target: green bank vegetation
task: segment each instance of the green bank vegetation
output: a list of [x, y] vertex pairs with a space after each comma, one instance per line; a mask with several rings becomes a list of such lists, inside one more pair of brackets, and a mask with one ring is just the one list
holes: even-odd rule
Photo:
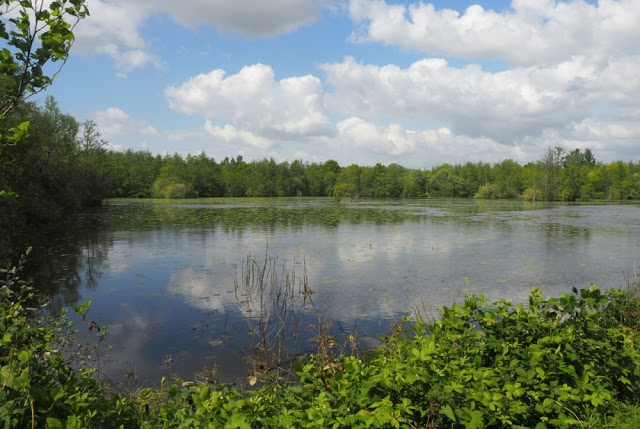
[[204, 153], [183, 157], [179, 155], [161, 156], [142, 151], [106, 152], [101, 164], [104, 168], [108, 185], [104, 197], [153, 197], [158, 198], [330, 196], [338, 198], [396, 198], [441, 197], [520, 198], [529, 200], [568, 201], [599, 199], [604, 200], [640, 199], [640, 164], [618, 161], [607, 164], [596, 161], [590, 149], [569, 151], [556, 147], [546, 149], [539, 161], [521, 165], [509, 159], [493, 164], [479, 162], [454, 165], [445, 164], [429, 169], [409, 169], [397, 164], [368, 166], [350, 165], [341, 167], [334, 159], [321, 163], [307, 163], [302, 160], [277, 162], [273, 158], [246, 162], [241, 155], [217, 161]]
[[[253, 374], [249, 383], [257, 383], [254, 389], [244, 391], [232, 385], [212, 382], [186, 383], [176, 378], [163, 381], [160, 388], [147, 388], [129, 393], [116, 392], [107, 383], [99, 381], [99, 369], [77, 365], [92, 349], [78, 353], [72, 331], [81, 327], [95, 330], [100, 341], [105, 332], [87, 319], [89, 303], [74, 308], [83, 319], [73, 325], [63, 317], [42, 322], [31, 316], [36, 299], [18, 269], [1, 271], [0, 293], [0, 423], [3, 427], [82, 428], [88, 427], [155, 428], [227, 427], [232, 428], [282, 427], [335, 428], [373, 427], [390, 428], [468, 428], [634, 427], [640, 414], [640, 337], [640, 299], [637, 285], [604, 293], [594, 286], [555, 298], [545, 298], [534, 288], [525, 304], [512, 305], [506, 301], [487, 303], [482, 296], [467, 296], [463, 303], [443, 308], [437, 318], [416, 317], [402, 319], [383, 340], [382, 346], [363, 355], [339, 353], [334, 339], [322, 334], [326, 328], [318, 328], [317, 353], [301, 357], [292, 376], [278, 377], [267, 372]], [[346, 340], [357, 341], [352, 332]]]

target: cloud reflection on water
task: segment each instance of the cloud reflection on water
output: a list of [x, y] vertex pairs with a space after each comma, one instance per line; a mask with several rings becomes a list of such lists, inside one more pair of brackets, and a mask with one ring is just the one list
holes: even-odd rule
[[[604, 288], [624, 285], [623, 271], [629, 272], [638, 256], [640, 237], [637, 206], [551, 206], [534, 210], [524, 210], [514, 202], [501, 209], [488, 203], [488, 210], [475, 201], [455, 201], [459, 208], [448, 208], [444, 202], [426, 200], [405, 205], [397, 202], [346, 204], [340, 207], [305, 202], [300, 208], [294, 202], [254, 207], [210, 207], [154, 207], [130, 205], [112, 209], [119, 216], [110, 221], [110, 242], [103, 276], [96, 280], [95, 290], [83, 289], [80, 300], [93, 299], [92, 313], [101, 324], [114, 324], [109, 340], [114, 346], [112, 356], [116, 369], [134, 368], [146, 377], [158, 376], [164, 355], [178, 355], [187, 377], [198, 363], [230, 361], [228, 372], [239, 371], [246, 342], [241, 339], [247, 313], [235, 298], [233, 276], [248, 255], [261, 260], [267, 253], [299, 271], [304, 260], [314, 301], [326, 317], [348, 327], [358, 324], [369, 329], [412, 310], [415, 303], [426, 305], [433, 313], [440, 307], [460, 300], [465, 292], [484, 293], [491, 300], [506, 298], [517, 302], [525, 300], [531, 287], [539, 286], [545, 295], [556, 295], [597, 282]], [[331, 223], [321, 216], [332, 217]]]

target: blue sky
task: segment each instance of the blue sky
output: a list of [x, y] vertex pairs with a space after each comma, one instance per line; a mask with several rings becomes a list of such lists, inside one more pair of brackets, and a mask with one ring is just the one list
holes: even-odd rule
[[56, 97], [62, 109], [82, 120], [93, 119], [113, 149], [142, 149], [157, 153], [205, 153], [217, 159], [241, 155], [247, 160], [269, 158], [315, 162], [336, 159], [341, 165], [395, 163], [414, 168], [427, 168], [444, 163], [499, 162], [508, 157], [522, 163], [538, 159], [546, 147], [559, 145], [569, 150], [591, 148], [599, 160], [640, 160], [640, 0], [568, 1], [545, 0], [420, 2], [384, 0], [180, 0], [87, 0], [91, 16], [78, 25], [71, 58], [48, 93]]

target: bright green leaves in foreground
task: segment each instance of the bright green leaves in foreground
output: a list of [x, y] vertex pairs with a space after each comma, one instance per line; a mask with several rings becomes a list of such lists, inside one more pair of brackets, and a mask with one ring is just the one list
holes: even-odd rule
[[[263, 377], [261, 389], [244, 392], [224, 384], [182, 385], [179, 379], [158, 389], [145, 389], [128, 398], [110, 395], [104, 385], [94, 380], [90, 371], [75, 372], [53, 346], [60, 341], [60, 329], [38, 325], [21, 309], [25, 298], [9, 291], [16, 285], [15, 273], [5, 272], [0, 322], [0, 425], [7, 427], [39, 427], [252, 428], [256, 427], [335, 428], [479, 428], [631, 427], [640, 412], [640, 361], [638, 331], [640, 304], [636, 288], [605, 293], [593, 286], [558, 298], [545, 299], [537, 289], [532, 289], [527, 305], [512, 305], [504, 300], [489, 304], [481, 297], [469, 296], [465, 301], [442, 310], [440, 319], [429, 323], [402, 320], [385, 339], [383, 346], [364, 357], [320, 354], [304, 357], [296, 369], [297, 379], [294, 383]], [[87, 315], [89, 304], [75, 308], [82, 317]]]
[[[89, 14], [84, 0], [61, 0], [50, 2], [39, 0], [0, 0], [0, 39], [4, 40], [4, 47], [0, 52], [0, 83], [3, 95], [0, 99], [0, 117], [6, 116], [27, 93], [31, 94], [39, 92], [50, 85], [60, 69], [49, 74], [45, 69], [45, 65], [50, 62], [58, 62], [62, 65], [67, 60], [74, 38], [72, 30], [76, 23]], [[9, 16], [8, 23], [4, 21], [5, 16]]]

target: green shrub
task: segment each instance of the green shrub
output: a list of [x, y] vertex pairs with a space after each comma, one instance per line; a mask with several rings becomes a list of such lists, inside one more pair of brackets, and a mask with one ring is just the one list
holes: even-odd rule
[[[59, 350], [73, 331], [72, 324], [63, 316], [45, 323], [40, 323], [26, 306], [35, 300], [31, 287], [19, 277], [21, 270], [19, 266], [10, 270], [0, 270], [0, 304], [0, 425], [5, 428], [76, 428], [99, 427], [134, 427], [133, 413], [124, 399], [107, 394], [105, 386], [93, 377], [94, 371], [84, 368], [77, 371], [73, 370], [70, 362]], [[85, 316], [90, 304], [84, 304], [76, 309]]]

